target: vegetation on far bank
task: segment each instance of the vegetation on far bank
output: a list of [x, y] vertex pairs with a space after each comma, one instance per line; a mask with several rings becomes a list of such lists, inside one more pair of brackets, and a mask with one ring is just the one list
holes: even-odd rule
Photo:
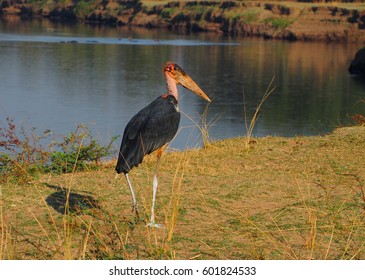
[[292, 40], [352, 41], [365, 41], [365, 4], [361, 1], [351, 3], [339, 2], [322, 3], [313, 1], [309, 3], [292, 1], [160, 1], [119, 0], [99, 1], [38, 1], [30, 0], [20, 3], [7, 0], [1, 0], [0, 5], [0, 14], [9, 15], [19, 15], [23, 17], [44, 17], [56, 20], [77, 20], [102, 23], [116, 26], [120, 25], [139, 26], [149, 28], [164, 28], [181, 32], [213, 32], [230, 35], [251, 36]]

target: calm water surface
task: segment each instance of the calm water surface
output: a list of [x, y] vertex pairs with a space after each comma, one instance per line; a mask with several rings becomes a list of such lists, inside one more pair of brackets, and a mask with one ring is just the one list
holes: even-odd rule
[[[316, 135], [328, 132], [340, 124], [347, 122], [349, 117], [357, 113], [365, 114], [365, 104], [359, 101], [364, 98], [365, 82], [361, 79], [349, 76], [347, 70], [349, 64], [360, 45], [269, 41], [258, 39], [225, 38], [214, 34], [178, 35], [163, 31], [115, 28], [85, 25], [68, 25], [43, 21], [0, 21], [0, 122], [4, 124], [5, 116], [10, 116], [18, 123], [42, 131], [49, 128], [57, 135], [63, 135], [75, 129], [75, 124], [86, 124], [101, 141], [106, 141], [115, 135], [121, 135], [127, 122], [135, 113], [166, 91], [161, 68], [166, 61], [175, 61], [190, 75], [213, 100], [208, 109], [208, 120], [211, 138], [216, 139], [240, 136], [246, 134], [244, 106], [249, 120], [273, 77], [275, 90], [263, 106], [254, 132], [254, 136], [278, 135], [283, 136]], [[170, 146], [180, 149], [201, 145], [201, 135], [195, 124], [200, 122], [200, 117], [207, 103], [181, 87], [180, 92], [180, 108], [183, 113], [180, 132]]]

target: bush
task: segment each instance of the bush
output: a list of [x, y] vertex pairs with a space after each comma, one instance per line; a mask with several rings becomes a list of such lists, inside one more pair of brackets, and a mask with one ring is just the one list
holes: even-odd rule
[[46, 169], [49, 171], [53, 171], [59, 173], [68, 173], [76, 171], [81, 171], [87, 169], [95, 169], [98, 165], [101, 159], [101, 158], [109, 156], [111, 154], [110, 150], [113, 142], [117, 137], [113, 137], [107, 146], [100, 145], [93, 137], [88, 127], [79, 125], [74, 132], [70, 133], [60, 142], [55, 144], [56, 149], [61, 149], [50, 154], [50, 163]]
[[42, 135], [36, 135], [34, 127], [28, 131], [23, 127], [18, 131], [13, 120], [7, 117], [5, 127], [0, 127], [0, 180], [6, 181], [10, 178], [17, 181], [27, 181], [31, 178], [36, 176], [40, 167], [48, 161], [49, 153], [44, 149], [40, 143], [42, 139], [49, 137], [50, 130], [44, 131]]
[[[5, 126], [0, 128], [0, 181], [27, 182], [35, 178], [41, 173], [50, 172], [61, 173], [65, 173], [97, 168], [102, 158], [112, 155], [112, 143], [119, 137], [113, 137], [107, 146], [100, 145], [93, 137], [90, 131], [86, 126], [78, 125], [75, 131], [70, 133], [60, 141], [55, 141], [50, 130], [46, 130], [41, 135], [37, 134], [34, 128], [27, 130], [23, 127], [18, 130], [13, 120], [7, 117]], [[45, 147], [41, 146], [41, 142], [45, 142], [50, 143]]]

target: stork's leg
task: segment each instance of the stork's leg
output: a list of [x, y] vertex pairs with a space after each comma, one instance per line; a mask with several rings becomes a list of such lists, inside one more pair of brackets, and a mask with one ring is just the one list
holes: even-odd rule
[[128, 173], [126, 173], [125, 176], [126, 178], [131, 192], [133, 203], [132, 213], [135, 212], [136, 212], [137, 218], [139, 215], [138, 204], [137, 204], [133, 188], [129, 178]]
[[157, 160], [155, 172], [153, 182], [153, 194], [152, 203], [151, 214], [150, 223], [147, 224], [147, 226], [152, 227], [162, 228], [165, 227], [161, 224], [156, 224], [155, 222], [154, 209], [155, 205], [156, 197], [158, 186], [157, 173], [160, 160], [164, 147], [161, 147], [157, 152]]

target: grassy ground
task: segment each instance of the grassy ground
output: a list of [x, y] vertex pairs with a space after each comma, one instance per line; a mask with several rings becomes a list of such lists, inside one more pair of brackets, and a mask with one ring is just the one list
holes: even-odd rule
[[130, 173], [141, 211], [139, 221], [131, 215], [131, 199], [127, 185], [123, 177], [114, 179], [114, 162], [106, 165], [99, 171], [60, 175], [48, 175], [24, 185], [5, 184], [0, 186], [0, 259], [365, 259], [365, 168], [364, 161], [365, 139], [365, 127], [348, 127], [335, 130], [332, 134], [324, 136], [287, 138], [276, 137], [252, 138], [249, 150], [245, 149], [245, 138], [233, 139], [212, 143], [205, 149], [182, 152], [169, 152], [164, 155], [159, 173], [160, 183], [157, 199], [156, 220], [165, 224], [165, 229], [145, 228], [150, 212], [155, 155], [148, 156], [143, 164]]

